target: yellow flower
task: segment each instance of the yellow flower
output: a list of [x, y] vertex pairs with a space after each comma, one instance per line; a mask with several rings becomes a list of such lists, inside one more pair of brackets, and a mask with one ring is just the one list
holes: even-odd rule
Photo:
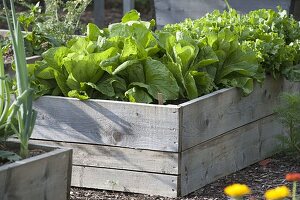
[[279, 186], [281, 187], [277, 187], [274, 189], [267, 190], [264, 195], [267, 200], [280, 200], [290, 196], [290, 191], [288, 187], [284, 186]]
[[235, 198], [239, 198], [243, 196], [251, 193], [251, 191], [247, 185], [241, 184], [231, 184], [233, 185], [227, 186], [224, 190], [225, 194], [230, 197]]

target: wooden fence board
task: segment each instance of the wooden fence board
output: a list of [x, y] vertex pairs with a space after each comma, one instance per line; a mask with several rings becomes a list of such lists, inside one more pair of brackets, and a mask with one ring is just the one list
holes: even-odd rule
[[73, 166], [72, 186], [94, 188], [101, 188], [101, 189], [118, 191], [140, 193], [166, 196], [173, 197], [177, 197], [177, 182], [178, 176], [139, 172], [123, 170], [108, 169], [104, 168], [87, 167], [77, 166]]
[[179, 116], [177, 106], [163, 106], [121, 102], [100, 100], [94, 100], [82, 101], [71, 98], [44, 96], [34, 102], [34, 107], [38, 113], [37, 119], [32, 138], [35, 139], [44, 139], [48, 140], [109, 145], [135, 148], [156, 150], [177, 152], [179, 139]]

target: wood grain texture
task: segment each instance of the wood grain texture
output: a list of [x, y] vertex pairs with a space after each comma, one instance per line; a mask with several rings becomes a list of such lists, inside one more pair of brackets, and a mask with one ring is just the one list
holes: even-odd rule
[[62, 147], [73, 148], [73, 164], [77, 165], [95, 167], [100, 167], [107, 168], [128, 170], [150, 172], [168, 174], [172, 174], [179, 175], [178, 166], [178, 153], [163, 152], [144, 150], [125, 148], [106, 146], [99, 145], [81, 144], [73, 143], [59, 142], [36, 140], [32, 140], [31, 142], [38, 144], [56, 145]]
[[182, 149], [183, 151], [226, 132], [254, 121], [274, 113], [274, 109], [278, 102], [278, 98], [282, 91], [293, 91], [298, 89], [300, 85], [299, 83], [290, 83], [282, 79], [274, 80], [270, 77], [268, 77], [262, 87], [257, 84], [252, 94], [246, 97], [242, 97], [240, 92], [237, 88], [223, 89], [187, 102], [180, 105], [182, 110], [182, 126], [181, 124], [182, 132]]
[[216, 180], [224, 176], [239, 170], [247, 166], [265, 158], [273, 154], [276, 149], [276, 145], [278, 141], [275, 140], [275, 135], [282, 134], [282, 126], [275, 120], [273, 115], [267, 117], [246, 125], [237, 129], [231, 131], [213, 139], [200, 144], [192, 148], [182, 152], [181, 169], [181, 189], [182, 195], [185, 195], [200, 188], [207, 184]]
[[34, 107], [38, 113], [37, 119], [32, 138], [58, 141], [74, 142], [96, 144], [101, 144], [115, 146], [176, 152], [178, 151], [179, 135], [179, 116], [177, 106], [164, 106], [122, 102], [99, 100], [94, 100], [82, 101], [72, 98], [44, 96], [34, 102]]
[[71, 177], [67, 177], [70, 175], [70, 160], [72, 152], [71, 150], [57, 149], [47, 153], [10, 164], [5, 165], [0, 167], [0, 200], [28, 200], [26, 199], [34, 200], [47, 200], [51, 199], [60, 200], [64, 200], [68, 199], [70, 190], [69, 186]]
[[177, 182], [178, 176], [139, 172], [123, 170], [108, 169], [104, 168], [87, 167], [77, 166], [73, 166], [72, 186], [80, 187], [95, 188], [109, 190], [128, 192], [140, 193], [154, 195], [159, 195], [171, 197], [177, 197]]

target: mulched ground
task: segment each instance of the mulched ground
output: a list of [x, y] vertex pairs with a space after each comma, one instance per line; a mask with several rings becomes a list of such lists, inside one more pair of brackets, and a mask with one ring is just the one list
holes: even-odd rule
[[[300, 172], [300, 155], [296, 156], [291, 156], [279, 154], [270, 158], [250, 166], [242, 170], [218, 180], [202, 188], [186, 197], [180, 198], [168, 198], [139, 194], [134, 194], [118, 192], [114, 192], [101, 190], [92, 190], [76, 188], [71, 188], [71, 200], [176, 200], [208, 200], [227, 199], [223, 192], [224, 187], [233, 183], [240, 183], [247, 184], [252, 190], [252, 195], [246, 198], [250, 200], [259, 199], [263, 199], [263, 193], [268, 189], [282, 185], [288, 185], [291, 189], [291, 184], [285, 181], [285, 174], [289, 172]], [[298, 193], [300, 192], [300, 188], [298, 186]]]

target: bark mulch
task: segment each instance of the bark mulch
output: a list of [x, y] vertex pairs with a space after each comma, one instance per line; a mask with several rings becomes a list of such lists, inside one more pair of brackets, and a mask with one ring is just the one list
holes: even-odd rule
[[[295, 156], [280, 154], [277, 155], [252, 165], [242, 170], [220, 179], [208, 185], [185, 197], [179, 198], [169, 198], [139, 194], [135, 194], [100, 190], [82, 189], [73, 187], [71, 190], [71, 200], [176, 200], [208, 200], [227, 199], [222, 190], [228, 185], [235, 183], [240, 183], [247, 184], [252, 190], [252, 194], [246, 198], [250, 200], [259, 199], [263, 199], [263, 195], [266, 190], [277, 186], [284, 185], [291, 187], [291, 183], [285, 181], [285, 174], [289, 172], [300, 172], [300, 155]], [[299, 186], [298, 188], [298, 194], [300, 191]]]

